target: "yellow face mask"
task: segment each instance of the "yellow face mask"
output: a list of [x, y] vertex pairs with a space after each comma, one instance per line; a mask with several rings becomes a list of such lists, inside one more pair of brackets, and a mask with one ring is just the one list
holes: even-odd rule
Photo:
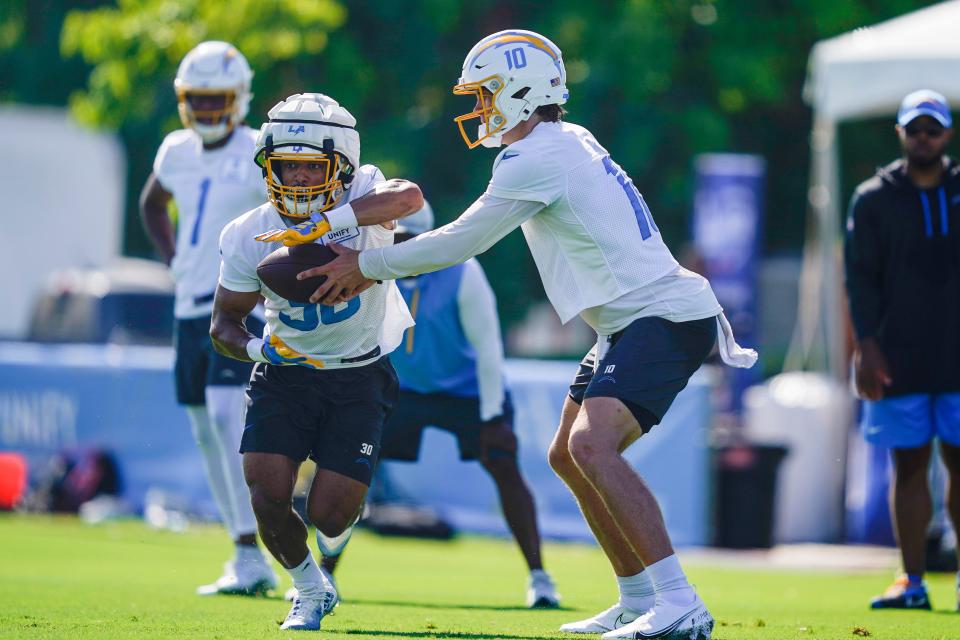
[[[475, 109], [471, 112], [459, 116], [454, 119], [467, 146], [472, 149], [478, 146], [486, 139], [502, 131], [506, 125], [506, 119], [496, 106], [497, 98], [505, 86], [499, 75], [494, 75], [475, 82], [458, 84], [453, 87], [453, 94], [474, 96], [476, 101]], [[484, 133], [481, 135], [479, 128], [474, 141], [465, 129], [464, 123], [477, 118], [481, 119]]]
[[[325, 211], [337, 205], [344, 195], [344, 185], [339, 176], [343, 173], [349, 173], [349, 164], [345, 162], [339, 154], [319, 152], [311, 153], [275, 151], [265, 155], [259, 164], [265, 169], [265, 178], [268, 189], [268, 197], [279, 213], [285, 216], [298, 219], [308, 219], [311, 214]], [[288, 186], [281, 183], [282, 170], [286, 162], [306, 163], [312, 174], [322, 175], [321, 181], [316, 184], [308, 186]]]
[[236, 99], [236, 92], [232, 90], [218, 89], [197, 89], [177, 88], [176, 93], [178, 101], [178, 111], [183, 127], [192, 128], [198, 124], [210, 126], [224, 123], [231, 124], [232, 116]]

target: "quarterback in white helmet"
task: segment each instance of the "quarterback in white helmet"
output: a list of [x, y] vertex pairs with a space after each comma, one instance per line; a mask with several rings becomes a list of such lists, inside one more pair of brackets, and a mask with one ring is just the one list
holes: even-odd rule
[[[210, 487], [227, 530], [236, 544], [236, 554], [218, 580], [197, 590], [201, 594], [253, 594], [273, 587], [277, 583], [271, 567], [256, 544], [256, 524], [237, 451], [243, 427], [244, 405], [243, 391], [252, 366], [216, 354], [209, 338], [210, 319], [219, 271], [219, 235], [226, 224], [242, 213], [266, 201], [266, 191], [253, 157], [256, 131], [243, 124], [249, 104], [252, 73], [245, 57], [233, 46], [224, 42], [210, 41], [199, 44], [184, 57], [173, 83], [183, 128], [172, 132], [163, 140], [140, 198], [140, 214], [145, 228], [164, 261], [170, 264], [175, 283], [176, 389], [178, 402], [185, 407], [203, 460]], [[167, 210], [171, 200], [176, 203], [177, 218], [175, 227]]]
[[[442, 269], [481, 253], [519, 225], [524, 233], [549, 298], [564, 323], [578, 315], [598, 332], [597, 344], [584, 358], [570, 389], [548, 459], [575, 495], [616, 575], [621, 599], [592, 618], [563, 625], [560, 630], [575, 633], [603, 633], [605, 638], [660, 638], [702, 640], [709, 638], [714, 620], [687, 580], [674, 552], [655, 497], [620, 452], [658, 424], [678, 393], [717, 344], [725, 362], [734, 366], [752, 367], [757, 353], [738, 347], [705, 278], [680, 267], [664, 243], [650, 211], [632, 180], [588, 130], [563, 120], [568, 94], [561, 50], [547, 38], [529, 31], [508, 30], [484, 38], [468, 52], [454, 93], [474, 97], [474, 110], [455, 119], [468, 146], [504, 146], [494, 161], [492, 178], [484, 194], [454, 222], [395, 246], [354, 252], [343, 250], [335, 261], [306, 271], [300, 276], [329, 276], [312, 297], [329, 305], [370, 282]], [[478, 121], [478, 134], [472, 137], [464, 123]]]
[[[354, 290], [358, 295], [343, 305], [323, 305], [287, 300], [260, 280], [256, 266], [292, 233], [298, 241], [362, 250], [392, 245], [394, 220], [418, 210], [424, 201], [416, 184], [403, 180], [387, 180], [376, 166], [360, 163], [360, 140], [354, 117], [331, 97], [316, 93], [293, 94], [273, 107], [259, 133], [254, 154], [266, 184], [269, 201], [228, 224], [220, 238], [222, 262], [210, 333], [221, 354], [256, 364], [247, 392], [247, 415], [240, 449], [262, 540], [294, 580], [295, 601], [281, 629], [314, 630], [339, 599], [334, 584], [322, 574], [307, 546], [307, 527], [290, 505], [300, 463], [310, 456], [317, 468], [307, 499], [307, 515], [317, 529], [318, 544], [325, 555], [339, 553], [360, 513], [379, 455], [383, 423], [397, 399], [398, 381], [387, 355], [395, 349], [413, 320], [393, 280]], [[262, 335], [250, 331], [244, 323], [262, 296], [266, 311], [266, 329]], [[298, 223], [310, 228], [301, 234]]]

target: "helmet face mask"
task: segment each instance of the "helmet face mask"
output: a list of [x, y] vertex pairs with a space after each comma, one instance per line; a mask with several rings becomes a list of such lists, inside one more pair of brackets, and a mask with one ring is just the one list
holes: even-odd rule
[[[275, 105], [268, 113], [269, 120], [262, 125], [256, 144], [255, 161], [262, 169], [269, 200], [280, 215], [298, 220], [309, 218], [313, 214], [326, 211], [336, 206], [343, 200], [360, 165], [360, 139], [355, 127], [356, 119], [331, 97], [317, 93], [293, 94]], [[307, 168], [298, 170], [298, 175], [293, 179], [289, 163], [302, 163]], [[285, 172], [290, 183], [284, 184]]]
[[234, 47], [228, 43], [216, 41], [207, 41], [201, 43], [189, 52], [180, 63], [174, 85], [178, 101], [178, 111], [183, 127], [195, 130], [205, 144], [211, 144], [224, 139], [245, 119], [251, 97], [250, 88], [253, 74], [244, 56]]
[[[566, 73], [559, 48], [547, 38], [534, 32], [522, 30], [507, 30], [490, 35], [476, 44], [465, 57], [459, 82], [452, 88], [455, 95], [474, 95], [479, 102], [473, 111], [454, 118], [469, 149], [478, 146], [497, 147], [501, 145], [503, 135], [531, 116], [538, 107], [551, 104], [563, 105], [567, 100]], [[476, 118], [481, 119], [476, 138], [472, 140], [464, 128], [464, 122]]]
[[[327, 152], [305, 147], [287, 147], [266, 151], [256, 160], [263, 167], [268, 189], [268, 198], [280, 214], [291, 218], [302, 219], [309, 218], [311, 214], [326, 211], [338, 205], [346, 192], [345, 181], [348, 185], [352, 175], [352, 167], [343, 155], [336, 152]], [[287, 163], [301, 163], [307, 165], [309, 170], [315, 177], [310, 185], [284, 185], [284, 174]]]

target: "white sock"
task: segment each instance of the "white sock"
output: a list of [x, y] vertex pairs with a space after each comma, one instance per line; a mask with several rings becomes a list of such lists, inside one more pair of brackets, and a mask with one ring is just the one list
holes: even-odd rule
[[225, 503], [221, 507], [226, 521], [235, 538], [241, 535], [257, 532], [257, 525], [242, 468], [242, 456], [239, 452], [240, 442], [244, 428], [246, 405], [243, 386], [210, 386], [205, 389], [206, 406], [212, 431], [219, 446], [220, 461], [215, 472], [218, 476], [217, 480], [224, 488]]
[[655, 600], [655, 591], [653, 583], [645, 570], [634, 575], [624, 577], [616, 576], [620, 596], [619, 601], [620, 605], [635, 612], [642, 613], [653, 607]]
[[550, 576], [544, 569], [536, 569], [530, 571], [530, 577], [533, 582], [553, 582]]
[[309, 551], [304, 561], [296, 567], [287, 570], [293, 579], [293, 583], [299, 593], [308, 595], [318, 593], [324, 589], [324, 579], [322, 574], [311, 553]]
[[239, 565], [257, 563], [265, 563], [266, 561], [260, 548], [255, 545], [245, 545], [239, 544], [235, 546], [235, 563]]
[[689, 583], [681, 567], [677, 556], [674, 554], [648, 566], [645, 570], [653, 584], [656, 592], [656, 598], [677, 606], [685, 606], [691, 604], [694, 600], [696, 595]]
[[233, 502], [224, 472], [225, 458], [221, 442], [217, 434], [205, 405], [189, 405], [185, 407], [191, 425], [193, 437], [201, 453], [203, 463], [210, 489], [218, 508], [225, 527], [232, 540], [237, 538], [237, 533], [233, 526], [234, 522], [232, 510]]

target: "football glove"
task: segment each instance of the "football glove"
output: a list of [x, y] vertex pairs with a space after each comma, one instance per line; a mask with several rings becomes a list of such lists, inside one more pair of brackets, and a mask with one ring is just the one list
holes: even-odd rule
[[278, 365], [297, 365], [304, 366], [316, 369], [321, 369], [325, 366], [323, 361], [305, 355], [291, 348], [278, 337], [272, 334], [268, 340], [264, 342], [262, 349], [262, 353], [271, 364]]
[[290, 247], [296, 245], [310, 243], [330, 232], [331, 226], [326, 216], [322, 213], [315, 213], [306, 221], [285, 229], [273, 229], [257, 235], [253, 239], [262, 242], [282, 242], [284, 246]]

